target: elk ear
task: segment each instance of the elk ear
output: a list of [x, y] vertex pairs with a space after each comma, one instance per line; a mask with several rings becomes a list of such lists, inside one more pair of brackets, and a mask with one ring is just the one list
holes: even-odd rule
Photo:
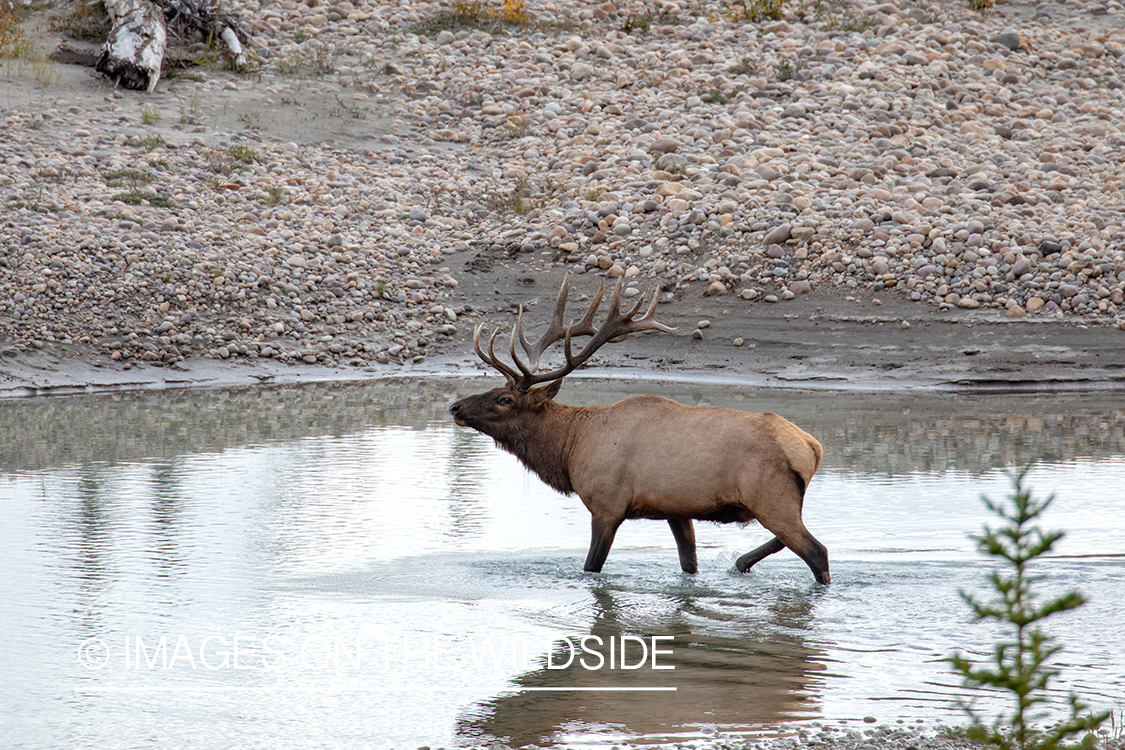
[[563, 379], [561, 378], [545, 386], [530, 391], [536, 396], [537, 403], [544, 403], [555, 398], [561, 390]]

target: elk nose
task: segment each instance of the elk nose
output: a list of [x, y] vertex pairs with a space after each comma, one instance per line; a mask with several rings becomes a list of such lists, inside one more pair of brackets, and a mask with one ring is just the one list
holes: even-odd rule
[[461, 401], [455, 403], [450, 406], [448, 411], [452, 416], [456, 417], [461, 406]]

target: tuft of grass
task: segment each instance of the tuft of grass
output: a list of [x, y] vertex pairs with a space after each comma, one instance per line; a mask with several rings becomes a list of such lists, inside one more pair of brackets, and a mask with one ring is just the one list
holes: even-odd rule
[[653, 19], [651, 14], [648, 13], [628, 14], [622, 22], [621, 31], [627, 34], [642, 34], [646, 33], [650, 30]]
[[751, 23], [758, 23], [769, 20], [779, 20], [784, 17], [787, 6], [791, 0], [730, 0], [721, 14], [732, 21], [739, 24]]
[[57, 82], [62, 75], [49, 56], [30, 39], [25, 35], [21, 24], [28, 12], [28, 10], [10, 2], [2, 2], [0, 6], [0, 59], [17, 61], [7, 67], [18, 76], [27, 76], [43, 86], [48, 86]]
[[738, 62], [728, 67], [726, 71], [734, 75], [753, 75], [757, 69], [755, 64], [748, 58], [744, 57]]
[[442, 10], [428, 18], [417, 21], [409, 26], [406, 32], [431, 37], [442, 31], [456, 32], [481, 30], [491, 33], [495, 31], [499, 24], [486, 4], [481, 0], [454, 0], [451, 9]]
[[110, 170], [102, 175], [102, 176], [108, 186], [117, 186], [123, 183], [127, 182], [135, 186], [151, 182], [156, 178], [138, 169], [125, 168], [127, 169]]
[[826, 31], [842, 31], [852, 33], [863, 33], [877, 25], [875, 17], [859, 11], [853, 8], [842, 8], [836, 12], [829, 11], [828, 0], [817, 0], [813, 13], [815, 20], [824, 24]]
[[454, 0], [451, 7], [415, 22], [406, 29], [406, 33], [432, 37], [443, 31], [483, 31], [492, 35], [508, 28], [532, 27], [544, 31], [558, 31], [570, 27], [570, 22], [536, 20], [527, 12], [526, 0], [503, 0], [499, 9], [492, 8], [483, 0]]
[[969, 9], [980, 13], [983, 15], [987, 14], [994, 6], [994, 0], [968, 0]]
[[141, 139], [132, 139], [129, 144], [141, 148], [147, 151], [153, 151], [164, 147], [166, 143], [163, 137], [158, 134], [154, 134]]
[[260, 161], [261, 157], [258, 151], [251, 147], [238, 144], [228, 146], [227, 153], [234, 161], [246, 164], [251, 164]]
[[159, 109], [151, 105], [145, 105], [142, 109], [141, 115], [142, 123], [146, 125], [155, 125], [161, 118]]
[[334, 94], [337, 105], [330, 110], [330, 115], [335, 116], [342, 117], [346, 114], [353, 119], [366, 119], [368, 112], [367, 108], [355, 102], [350, 102], [341, 97], [339, 94]]
[[480, 203], [489, 210], [497, 212], [512, 212], [523, 215], [537, 209], [543, 209], [565, 192], [562, 187], [550, 180], [536, 187], [526, 177], [517, 179], [514, 185], [506, 189], [498, 189], [494, 192], [487, 193], [481, 197]]
[[47, 204], [37, 202], [15, 201], [4, 203], [6, 209], [16, 211], [14, 210], [26, 209], [38, 213], [46, 212], [55, 213], [60, 213], [65, 209], [53, 203]]
[[793, 63], [788, 60], [782, 60], [778, 65], [775, 72], [775, 77], [778, 82], [784, 82], [793, 78], [796, 73], [805, 67], [805, 63], [801, 61]]
[[250, 110], [250, 111], [239, 113], [237, 119], [245, 125], [248, 129], [256, 131], [263, 129], [260, 111], [256, 110]]
[[113, 196], [112, 200], [122, 202], [128, 205], [141, 205], [147, 201], [151, 206], [162, 208], [170, 208], [175, 205], [171, 200], [163, 196], [143, 193], [139, 191], [133, 190]]
[[728, 97], [718, 85], [711, 88], [704, 88], [699, 91], [698, 95], [703, 102], [721, 104], [727, 102]]
[[269, 186], [264, 194], [263, 199], [266, 204], [272, 206], [281, 204], [284, 199], [284, 195], [280, 188], [273, 186]]
[[280, 72], [302, 79], [306, 79], [323, 76], [332, 73], [335, 68], [330, 50], [323, 45], [309, 46], [292, 51], [277, 63]]
[[[261, 160], [260, 154], [253, 147], [237, 144], [231, 146], [224, 150], [211, 150], [206, 153], [208, 163], [210, 167], [217, 175], [228, 176], [234, 173], [241, 173], [249, 171], [250, 165]], [[226, 180], [218, 176], [215, 180], [217, 185], [223, 184]]]
[[1074, 692], [1069, 695], [1070, 718], [1041, 730], [1032, 725], [1035, 707], [1051, 703], [1049, 684], [1061, 672], [1049, 662], [1061, 649], [1038, 625], [1051, 615], [1081, 607], [1086, 599], [1075, 589], [1043, 603], [1031, 589], [1036, 577], [1029, 572], [1029, 565], [1047, 554], [1064, 535], [1061, 531], [1045, 532], [1032, 524], [1054, 499], [1038, 500], [1022, 485], [1031, 465], [1011, 476], [1013, 489], [1007, 503], [994, 503], [982, 496], [987, 508], [1008, 523], [999, 529], [985, 528], [980, 536], [972, 536], [981, 552], [999, 560], [1007, 572], [995, 571], [989, 577], [996, 596], [986, 603], [970, 593], [960, 592], [978, 620], [994, 620], [1005, 626], [1011, 636], [995, 646], [991, 667], [978, 666], [957, 652], [947, 660], [969, 688], [985, 687], [1009, 693], [1014, 702], [1011, 714], [998, 716], [987, 725], [969, 703], [963, 705], [971, 720], [966, 736], [998, 750], [1052, 750], [1069, 745], [1071, 739], [1078, 739], [1076, 747], [1088, 750], [1095, 745], [1097, 728], [1110, 716], [1110, 712], [1085, 713], [1087, 707]]

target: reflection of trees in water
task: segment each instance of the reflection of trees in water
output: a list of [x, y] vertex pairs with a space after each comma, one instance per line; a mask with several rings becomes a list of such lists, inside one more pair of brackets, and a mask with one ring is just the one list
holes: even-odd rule
[[76, 493], [78, 500], [77, 512], [73, 516], [77, 541], [74, 547], [76, 552], [75, 567], [79, 572], [78, 579], [94, 588], [109, 577], [110, 572], [107, 567], [107, 553], [111, 540], [111, 524], [107, 507], [108, 502], [103, 493], [103, 480], [98, 470], [85, 470], [79, 478]]
[[[380, 425], [429, 429], [436, 425], [453, 429], [446, 410], [451, 401], [483, 388], [479, 382], [429, 380], [424, 382], [401, 380], [345, 385], [328, 384], [0, 401], [0, 466], [7, 470], [28, 470], [95, 461], [112, 463], [201, 452], [316, 436], [354, 434]], [[659, 393], [689, 404], [722, 406], [780, 413], [817, 437], [826, 447], [825, 466], [867, 473], [894, 474], [956, 470], [976, 473], [1035, 460], [1059, 461], [1125, 455], [1125, 408], [1095, 394], [880, 394], [755, 392], [730, 385], [697, 386], [642, 383], [635, 391]], [[596, 381], [574, 379], [559, 400], [577, 405], [613, 402], [627, 393], [628, 385], [619, 383], [612, 391]]]
[[[142, 555], [154, 565], [156, 578], [167, 578], [183, 572], [186, 564], [182, 547], [183, 521], [183, 496], [180, 486], [180, 473], [174, 462], [161, 462], [152, 466], [147, 518], [135, 518], [115, 494], [112, 469], [104, 464], [94, 463], [78, 468], [73, 493], [49, 496], [57, 523], [51, 524], [57, 547], [57, 565], [50, 569], [60, 574], [60, 582], [74, 593], [67, 593], [67, 600], [73, 600], [78, 632], [97, 631], [100, 626], [98, 619], [105, 608], [108, 592], [120, 579], [122, 561], [129, 556]], [[136, 525], [139, 520], [151, 529], [151, 542], [136, 536]]]
[[51, 570], [60, 570], [60, 579], [69, 587], [74, 585], [74, 611], [78, 632], [97, 631], [105, 596], [115, 577], [112, 562], [112, 547], [115, 541], [111, 508], [112, 498], [107, 497], [102, 467], [88, 466], [81, 469], [75, 490], [76, 503], [70, 508], [58, 510], [61, 522], [55, 527], [58, 533], [58, 565]]
[[184, 572], [186, 564], [181, 546], [182, 526], [182, 515], [184, 499], [180, 484], [181, 473], [177, 469], [177, 463], [173, 461], [160, 461], [152, 467], [151, 521], [154, 538], [152, 547], [154, 561], [161, 577], [168, 577]]
[[[580, 651], [571, 665], [563, 670], [542, 668], [515, 679], [517, 693], [488, 700], [472, 709], [459, 722], [458, 733], [473, 740], [502, 739], [512, 746], [542, 745], [562, 730], [582, 725], [617, 728], [629, 733], [674, 738], [712, 724], [726, 731], [751, 730], [789, 720], [812, 710], [810, 690], [823, 668], [823, 652], [806, 644], [804, 638], [817, 594], [814, 588], [755, 597], [752, 601], [730, 600], [710, 592], [683, 595], [613, 591], [599, 581], [592, 590], [596, 615], [588, 634], [601, 637], [603, 645], [626, 634], [638, 636], [671, 635], [674, 641], [661, 641], [658, 664], [674, 666], [675, 670], [653, 670], [650, 665], [636, 670], [608, 669], [608, 644], [595, 648], [607, 658], [601, 669], [585, 669], [577, 659], [586, 655], [589, 664], [597, 664], [597, 659]], [[547, 687], [675, 687], [677, 691], [613, 692], [528, 691]], [[553, 665], [565, 664], [570, 651], [564, 644], [552, 656]], [[583, 635], [570, 638], [577, 645]], [[636, 654], [641, 647], [630, 642]]]
[[449, 501], [448, 508], [450, 519], [446, 535], [464, 541], [480, 535], [483, 528], [482, 520], [488, 514], [483, 502], [485, 495], [480, 468], [484, 462], [481, 457], [492, 449], [487, 443], [478, 439], [472, 431], [465, 429], [455, 431], [450, 442], [450, 459], [447, 465], [446, 474]]

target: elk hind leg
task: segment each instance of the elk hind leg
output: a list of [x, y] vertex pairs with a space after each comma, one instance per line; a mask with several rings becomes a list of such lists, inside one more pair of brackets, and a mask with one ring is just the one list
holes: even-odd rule
[[680, 563], [683, 572], [691, 574], [697, 573], [698, 569], [695, 535], [692, 519], [688, 518], [669, 518], [668, 522], [677, 544]]
[[822, 584], [830, 584], [830, 578], [828, 558], [826, 547], [813, 537], [806, 529], [804, 534], [796, 545], [786, 545], [805, 561], [817, 581]]
[[766, 557], [782, 550], [786, 546], [775, 536], [771, 541], [745, 554], [738, 558], [735, 564], [738, 571], [745, 573], [755, 564], [759, 562]]
[[622, 519], [607, 519], [593, 516], [591, 527], [591, 542], [584, 568], [585, 572], [600, 572], [611, 548], [618, 528]]
[[779, 543], [790, 549], [806, 563], [819, 583], [826, 584], [830, 583], [829, 565], [827, 550], [805, 527], [801, 517], [803, 486], [794, 486], [792, 492], [783, 492], [774, 498], [775, 502], [765, 503], [758, 509], [757, 518], [760, 524], [775, 535], [775, 540], [748, 554], [750, 565], [769, 554], [780, 550], [774, 548]]

